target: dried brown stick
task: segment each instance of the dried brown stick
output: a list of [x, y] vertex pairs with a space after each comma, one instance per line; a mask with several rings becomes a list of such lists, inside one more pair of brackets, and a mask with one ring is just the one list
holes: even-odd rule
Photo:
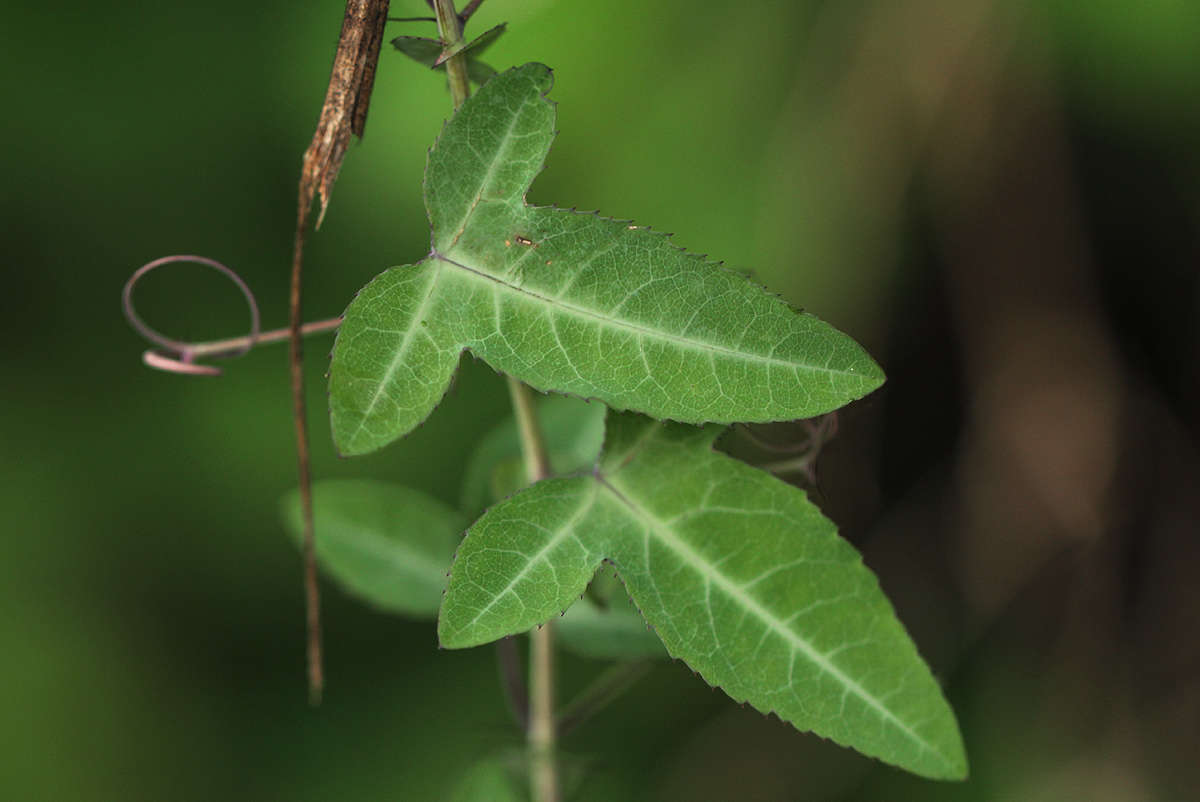
[[319, 703], [324, 683], [321, 643], [319, 590], [315, 563], [310, 454], [307, 430], [302, 357], [302, 263], [308, 216], [314, 199], [320, 195], [320, 209], [315, 227], [320, 227], [352, 134], [362, 137], [390, 0], [347, 0], [342, 28], [326, 95], [313, 138], [304, 155], [298, 193], [297, 221], [294, 238], [289, 302], [290, 312], [290, 377], [297, 446], [297, 461], [304, 533], [303, 544], [307, 631], [307, 651], [310, 701]]

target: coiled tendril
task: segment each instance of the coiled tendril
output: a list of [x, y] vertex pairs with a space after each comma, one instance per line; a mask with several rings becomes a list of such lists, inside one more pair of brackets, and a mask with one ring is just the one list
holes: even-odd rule
[[[242, 356], [258, 344], [287, 340], [290, 331], [286, 328], [260, 332], [260, 312], [255, 296], [246, 283], [234, 270], [215, 260], [197, 255], [171, 255], [154, 260], [138, 268], [123, 286], [122, 299], [124, 313], [131, 326], [144, 338], [158, 347], [143, 351], [142, 360], [148, 367], [184, 375], [216, 376], [222, 373], [219, 367], [198, 363], [198, 359], [227, 359]], [[177, 263], [195, 263], [210, 267], [224, 274], [237, 286], [246, 300], [250, 313], [250, 330], [249, 335], [221, 340], [195, 343], [172, 339], [151, 328], [136, 312], [132, 298], [133, 288], [146, 274], [160, 267]], [[303, 324], [300, 332], [305, 335], [335, 329], [340, 325], [342, 317]]]

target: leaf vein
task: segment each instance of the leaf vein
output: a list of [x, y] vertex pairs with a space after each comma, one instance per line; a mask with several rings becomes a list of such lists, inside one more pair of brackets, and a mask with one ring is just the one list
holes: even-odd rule
[[801, 653], [813, 664], [840, 684], [878, 714], [882, 720], [899, 730], [923, 749], [936, 751], [932, 745], [892, 712], [875, 696], [846, 674], [804, 638], [793, 631], [784, 620], [778, 617], [755, 598], [741, 589], [735, 581], [721, 572], [713, 569], [711, 563], [671, 530], [668, 526], [634, 500], [636, 496], [616, 481], [597, 475], [598, 484], [606, 489], [629, 510], [633, 517], [644, 525], [648, 534], [653, 534], [662, 545], [675, 553], [696, 572], [713, 582], [742, 609], [750, 612], [771, 631], [787, 642], [792, 651]]

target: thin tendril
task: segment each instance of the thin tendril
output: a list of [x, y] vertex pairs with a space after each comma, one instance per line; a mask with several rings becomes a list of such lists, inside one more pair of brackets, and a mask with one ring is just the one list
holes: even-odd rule
[[[260, 330], [259, 312], [255, 298], [244, 281], [231, 269], [213, 260], [193, 255], [174, 255], [155, 260], [143, 266], [133, 274], [124, 287], [122, 299], [125, 316], [137, 333], [161, 348], [144, 351], [142, 358], [144, 363], [151, 368], [184, 375], [218, 376], [223, 372], [215, 366], [198, 363], [198, 359], [226, 359], [242, 356], [255, 346], [284, 341], [288, 338], [290, 329], [286, 327], [264, 332]], [[205, 342], [185, 342], [171, 339], [149, 327], [137, 314], [133, 306], [132, 297], [133, 288], [144, 275], [157, 267], [180, 262], [197, 263], [212, 267], [225, 274], [236, 284], [246, 298], [251, 314], [251, 330], [249, 335]], [[305, 323], [300, 329], [304, 336], [337, 329], [343, 320], [339, 317]]]
[[814, 418], [798, 421], [804, 432], [805, 438], [788, 443], [776, 443], [766, 440], [748, 425], [741, 425], [736, 428], [737, 433], [758, 448], [768, 452], [784, 454], [795, 454], [820, 448], [837, 434], [838, 420], [837, 411]]
[[[171, 255], [151, 261], [134, 272], [123, 288], [122, 301], [124, 313], [131, 326], [145, 339], [159, 346], [163, 350], [150, 349], [143, 353], [143, 362], [153, 368], [181, 374], [215, 376], [221, 373], [220, 368], [195, 363], [196, 356], [203, 355], [218, 358], [231, 358], [243, 355], [255, 345], [260, 335], [260, 312], [254, 295], [244, 280], [234, 271], [216, 260], [196, 255]], [[162, 266], [177, 263], [195, 263], [210, 267], [224, 274], [235, 284], [245, 297], [250, 313], [251, 322], [249, 335], [230, 350], [223, 352], [207, 352], [203, 350], [204, 343], [191, 343], [169, 338], [149, 326], [137, 313], [133, 304], [132, 295], [135, 285], [148, 273]]]
[[805, 438], [794, 444], [776, 445], [762, 439], [747, 427], [738, 428], [745, 438], [765, 451], [783, 454], [791, 453], [797, 455], [786, 459], [758, 464], [757, 468], [776, 474], [798, 473], [803, 475], [811, 485], [816, 485], [816, 462], [824, 446], [836, 435], [838, 428], [838, 417], [836, 412], [799, 422], [806, 434]]

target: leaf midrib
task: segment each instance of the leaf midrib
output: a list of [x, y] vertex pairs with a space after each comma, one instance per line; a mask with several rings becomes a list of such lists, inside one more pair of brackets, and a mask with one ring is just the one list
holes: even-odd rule
[[[409, 327], [405, 330], [401, 341], [361, 416], [355, 430], [347, 439], [347, 443], [355, 443], [380, 400], [384, 395], [399, 367], [404, 361], [413, 338], [413, 334], [420, 329], [421, 321], [435, 293], [437, 282], [441, 272], [440, 265], [434, 265], [422, 300], [410, 321]], [[422, 261], [421, 266], [428, 263]]]
[[519, 296], [525, 296], [577, 317], [588, 318], [609, 326], [625, 329], [640, 336], [660, 339], [691, 350], [731, 357], [737, 360], [763, 363], [793, 370], [830, 375], [855, 377], [861, 380], [867, 378], [866, 374], [852, 370], [841, 370], [794, 362], [744, 351], [713, 343], [689, 338], [606, 315], [596, 310], [576, 305], [511, 284], [489, 273], [457, 261], [438, 251], [431, 255], [439, 261], [457, 267], [469, 275], [484, 279]]
[[484, 192], [497, 173], [499, 167], [504, 161], [501, 154], [506, 152], [511, 143], [517, 123], [521, 118], [524, 112], [524, 105], [512, 117], [506, 129], [486, 170], [473, 200], [458, 224], [454, 227], [455, 233], [446, 249], [452, 248], [456, 245], [468, 226], [473, 215], [482, 199]]
[[657, 538], [662, 545], [674, 552], [702, 576], [714, 583], [737, 603], [759, 619], [769, 631], [778, 635], [805, 655], [810, 662], [843, 686], [924, 750], [937, 754], [948, 765], [954, 765], [936, 746], [918, 734], [893, 713], [876, 697], [847, 675], [809, 642], [789, 628], [786, 623], [704, 558], [660, 520], [636, 501], [636, 494], [613, 477], [596, 474], [596, 483], [607, 491]]
[[579, 537], [574, 533], [575, 524], [586, 516], [596, 501], [596, 489], [594, 483], [587, 483], [588, 491], [576, 509], [535, 554], [527, 557], [526, 562], [505, 587], [500, 592], [493, 594], [492, 598], [478, 612], [472, 620], [455, 629], [455, 634], [471, 629], [504, 597], [513, 592], [516, 587], [545, 556], [566, 540]]

